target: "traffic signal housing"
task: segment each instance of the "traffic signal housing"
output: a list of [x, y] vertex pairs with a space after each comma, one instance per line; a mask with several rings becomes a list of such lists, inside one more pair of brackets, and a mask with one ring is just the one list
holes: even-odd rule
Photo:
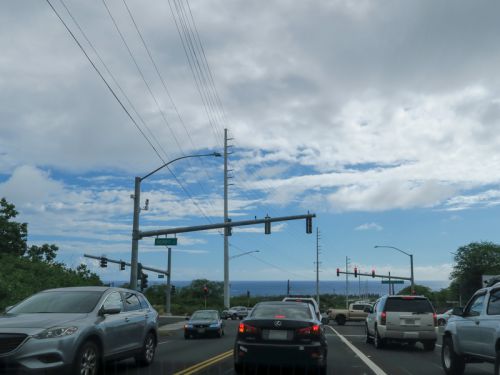
[[[232, 228], [231, 226], [227, 226], [226, 228], [225, 226], [225, 235], [227, 236], [231, 236], [232, 234]], [[231, 222], [232, 220], [228, 218], [227, 221], [227, 222]]]
[[336, 269], [337, 277], [341, 276], [340, 275], [340, 269], [338, 268]]
[[372, 270], [371, 273], [372, 278], [375, 278], [375, 270]]
[[100, 260], [100, 267], [105, 268], [107, 267], [107, 258], [105, 257], [101, 257]]
[[170, 289], [171, 295], [175, 295], [176, 291], [176, 289], [175, 285], [171, 285], [171, 291]]
[[144, 290], [148, 288], [148, 274], [144, 273], [142, 273], [140, 277], [141, 277], [141, 290]]
[[126, 266], [125, 262], [124, 261], [120, 261], [120, 269], [121, 271], [125, 270]]
[[[271, 234], [271, 223], [270, 221], [266, 221], [265, 224], [265, 233], [266, 235]], [[270, 217], [268, 215], [264, 218], [266, 219], [270, 219]]]
[[358, 275], [358, 271], [357, 267], [354, 267], [354, 277], [357, 277]]
[[207, 296], [209, 291], [207, 286], [205, 285], [203, 288], [203, 292], [205, 296]]
[[308, 217], [306, 219], [306, 232], [307, 234], [311, 234], [312, 232], [312, 218]]

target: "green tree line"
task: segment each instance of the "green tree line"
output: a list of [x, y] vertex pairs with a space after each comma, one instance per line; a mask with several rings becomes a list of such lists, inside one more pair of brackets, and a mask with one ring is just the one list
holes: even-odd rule
[[97, 275], [89, 270], [86, 265], [82, 264], [75, 269], [68, 268], [62, 263], [56, 261], [58, 247], [53, 244], [34, 245], [28, 246], [28, 224], [15, 221], [18, 212], [13, 205], [3, 197], [0, 201], [0, 311], [4, 310], [6, 306], [12, 305], [33, 294], [45, 289], [63, 287], [89, 285], [102, 285], [101, 281]]

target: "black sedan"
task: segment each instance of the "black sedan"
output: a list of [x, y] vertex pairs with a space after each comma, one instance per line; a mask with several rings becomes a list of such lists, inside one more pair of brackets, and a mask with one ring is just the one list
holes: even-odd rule
[[210, 335], [220, 337], [224, 334], [224, 324], [219, 315], [218, 310], [199, 310], [194, 312], [188, 321], [184, 326], [184, 338], [187, 339], [193, 337]]
[[257, 304], [246, 319], [240, 323], [234, 347], [234, 362], [235, 372], [239, 374], [244, 372], [247, 365], [262, 366], [280, 366], [296, 368], [314, 369], [321, 374], [326, 374], [328, 346], [323, 327], [309, 304], [297, 302], [279, 302], [262, 302]]

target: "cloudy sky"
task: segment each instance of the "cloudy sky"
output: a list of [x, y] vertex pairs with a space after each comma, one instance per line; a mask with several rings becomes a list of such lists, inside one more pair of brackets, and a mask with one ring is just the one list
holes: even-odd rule
[[[416, 280], [447, 280], [453, 263], [451, 252], [472, 241], [500, 241], [500, 173], [500, 86], [499, 3], [460, 1], [294, 1], [150, 0], [50, 0], [108, 85], [101, 78], [46, 0], [1, 1], [0, 13], [0, 195], [16, 205], [21, 220], [29, 223], [29, 244], [54, 243], [60, 247], [59, 260], [73, 267], [81, 263], [85, 253], [130, 260], [133, 178], [145, 175], [167, 161], [187, 154], [222, 151], [224, 127], [228, 129], [233, 147], [231, 156], [230, 216], [235, 220], [316, 212], [315, 226], [321, 230], [321, 279], [337, 279], [333, 271], [349, 258], [363, 270], [409, 275], [409, 258], [391, 249], [374, 249], [374, 245], [392, 245], [414, 254]], [[143, 181], [142, 204], [149, 198], [149, 210], [141, 211], [141, 230], [222, 222], [223, 164], [220, 157], [182, 160]], [[262, 226], [235, 229], [230, 240], [232, 256], [256, 249], [260, 252], [231, 260], [231, 280], [314, 280], [315, 236], [306, 234], [304, 221], [274, 224], [272, 236], [264, 236]], [[223, 237], [216, 231], [181, 235], [173, 254], [173, 280], [199, 278], [223, 279]], [[144, 265], [166, 268], [166, 249], [154, 246], [151, 238], [140, 242], [140, 260]], [[103, 270], [86, 261], [105, 280], [125, 280], [129, 277], [114, 266]]]

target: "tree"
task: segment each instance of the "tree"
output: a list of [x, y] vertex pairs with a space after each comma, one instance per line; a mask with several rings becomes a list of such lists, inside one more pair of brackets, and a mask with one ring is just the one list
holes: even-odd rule
[[27, 249], [27, 223], [18, 223], [11, 220], [16, 217], [18, 213], [15, 209], [14, 205], [7, 202], [5, 198], [0, 199], [0, 253], [5, 254], [11, 254], [19, 256], [24, 255]]
[[482, 275], [488, 274], [493, 275], [500, 275], [500, 246], [491, 242], [474, 242], [459, 248], [456, 252], [454, 257], [455, 263], [451, 276], [453, 289], [457, 291], [464, 301], [471, 297], [475, 291], [483, 287], [482, 282]]
[[43, 261], [47, 263], [53, 263], [56, 257], [56, 254], [58, 250], [57, 246], [53, 244], [52, 245], [44, 244], [42, 246], [38, 246], [34, 245], [30, 246], [26, 253], [26, 257], [32, 261]]

